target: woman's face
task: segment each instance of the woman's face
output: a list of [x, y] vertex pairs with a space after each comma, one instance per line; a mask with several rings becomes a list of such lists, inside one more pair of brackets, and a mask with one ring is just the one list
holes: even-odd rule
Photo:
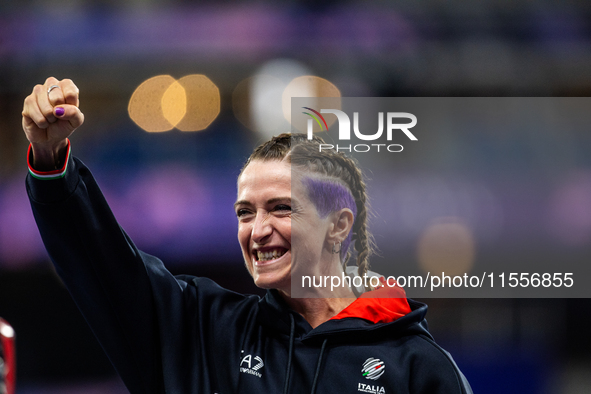
[[[329, 220], [320, 218], [314, 206], [309, 200], [301, 181], [295, 181], [292, 189], [292, 176], [291, 165], [283, 161], [274, 160], [268, 161], [254, 160], [244, 170], [238, 179], [238, 196], [235, 208], [238, 219], [238, 237], [247, 268], [252, 276], [256, 285], [262, 288], [275, 288], [290, 293], [292, 260], [318, 264], [320, 260], [329, 226]], [[298, 245], [297, 250], [292, 250], [292, 240]]]

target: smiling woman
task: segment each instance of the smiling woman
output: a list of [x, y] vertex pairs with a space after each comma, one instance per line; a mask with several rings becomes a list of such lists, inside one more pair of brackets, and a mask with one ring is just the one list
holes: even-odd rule
[[206, 278], [171, 275], [160, 260], [139, 250], [118, 224], [88, 168], [70, 154], [69, 136], [85, 120], [78, 107], [78, 90], [72, 81], [49, 78], [44, 85], [37, 85], [25, 101], [22, 126], [30, 142], [27, 189], [39, 230], [56, 269], [131, 393], [343, 393], [347, 392], [429, 394], [472, 393], [469, 385], [449, 354], [434, 342], [425, 325], [426, 305], [405, 298], [402, 290], [384, 293], [383, 289], [340, 287], [300, 297], [294, 294], [293, 277], [301, 275], [348, 275], [347, 261], [351, 244], [357, 256], [353, 275], [369, 274], [370, 236], [366, 225], [367, 213], [365, 187], [360, 171], [352, 160], [335, 151], [318, 151], [321, 139], [308, 140], [304, 134], [281, 134], [255, 149], [239, 176], [235, 211], [238, 218], [238, 236], [246, 266], [258, 287], [269, 289], [264, 297], [241, 295], [222, 288]]
[[250, 164], [241, 175], [238, 182], [238, 200], [235, 207], [239, 223], [238, 228], [238, 236], [246, 266], [258, 287], [282, 289], [288, 294], [290, 282], [291, 260], [291, 222], [292, 218], [291, 173], [290, 166], [283, 162], [273, 166], [259, 160]]

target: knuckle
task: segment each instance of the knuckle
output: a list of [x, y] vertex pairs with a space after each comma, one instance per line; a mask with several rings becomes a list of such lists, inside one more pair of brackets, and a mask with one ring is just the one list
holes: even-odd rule
[[49, 106], [46, 106], [42, 108], [41, 107], [41, 111], [42, 115], [46, 117], [53, 116], [53, 108]]
[[[64, 95], [60, 95], [56, 97], [52, 97], [50, 101], [52, 105], [52, 106], [64, 104], [65, 102]], [[51, 108], [52, 113], [53, 112], [53, 108]]]
[[49, 126], [49, 122], [44, 118], [39, 118], [34, 120], [38, 127], [44, 129], [42, 128], [46, 128]]
[[64, 80], [63, 78], [62, 83], [70, 84], [73, 84], [73, 81], [71, 79], [67, 78], [65, 79]]
[[55, 77], [51, 76], [47, 78], [45, 82], [47, 83], [45, 84], [53, 84], [58, 80]]
[[35, 93], [39, 93], [43, 88], [43, 86], [39, 84], [38, 84], [33, 88], [33, 92]]

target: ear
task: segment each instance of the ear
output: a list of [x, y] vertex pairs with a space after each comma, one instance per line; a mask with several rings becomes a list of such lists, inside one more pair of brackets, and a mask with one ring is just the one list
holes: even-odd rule
[[341, 242], [345, 240], [349, 234], [352, 228], [354, 221], [354, 216], [352, 212], [349, 208], [344, 208], [331, 214], [332, 221], [331, 225], [327, 234], [327, 241], [332, 244], [336, 242]]

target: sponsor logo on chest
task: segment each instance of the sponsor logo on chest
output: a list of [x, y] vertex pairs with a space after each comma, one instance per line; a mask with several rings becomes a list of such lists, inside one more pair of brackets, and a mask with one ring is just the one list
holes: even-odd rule
[[[376, 380], [380, 378], [385, 372], [385, 363], [379, 359], [372, 358], [368, 358], [362, 365], [361, 373], [363, 377], [369, 380]], [[385, 394], [385, 388], [382, 386], [371, 384], [362, 383], [358, 383], [358, 392], [376, 394]]]
[[[240, 364], [240, 372], [256, 376], [256, 377], [261, 378], [262, 374], [261, 370], [264, 365], [262, 358], [258, 356], [253, 357], [249, 354], [242, 357]], [[241, 352], [244, 353], [244, 350]]]

